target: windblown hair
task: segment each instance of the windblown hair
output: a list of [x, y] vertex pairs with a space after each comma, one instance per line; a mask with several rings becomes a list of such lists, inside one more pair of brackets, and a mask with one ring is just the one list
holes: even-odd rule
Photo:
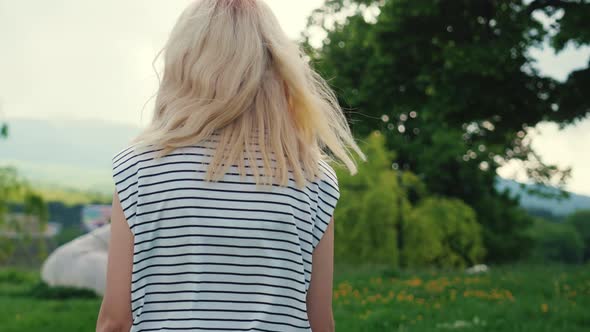
[[352, 150], [364, 159], [364, 155], [355, 142], [335, 95], [324, 80], [310, 68], [297, 44], [287, 37], [270, 8], [261, 0], [197, 0], [185, 10], [178, 20], [164, 49], [164, 71], [157, 94], [153, 119], [150, 125], [136, 140], [141, 145], [161, 148], [160, 157], [168, 154], [177, 148], [214, 140], [218, 142], [208, 169], [207, 180], [214, 181], [221, 179], [232, 164], [238, 166], [242, 175], [247, 174], [246, 167], [250, 168], [258, 184], [288, 185], [290, 171], [298, 186], [303, 186], [306, 180], [313, 180], [319, 176], [319, 159], [334, 159], [342, 163], [354, 174], [356, 170]]

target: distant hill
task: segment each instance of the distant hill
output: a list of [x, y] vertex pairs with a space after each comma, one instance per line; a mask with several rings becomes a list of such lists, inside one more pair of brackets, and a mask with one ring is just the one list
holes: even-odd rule
[[[127, 145], [127, 143], [140, 132], [138, 127], [99, 121], [62, 120], [58, 121], [14, 119], [10, 121], [10, 135], [8, 140], [0, 140], [0, 164], [10, 164], [16, 166], [20, 173], [36, 185], [49, 190], [56, 187], [110, 194], [113, 188], [111, 180], [111, 157]], [[567, 215], [579, 209], [590, 209], [590, 197], [573, 194], [566, 200], [548, 199], [531, 195], [527, 192], [532, 186], [526, 185], [522, 189], [520, 183], [499, 178], [497, 185], [498, 190], [507, 190], [514, 195], [520, 195], [521, 206], [530, 211], [544, 211], [558, 217]], [[544, 188], [544, 191], [556, 189]]]
[[100, 121], [78, 120], [52, 120], [10, 119], [9, 124], [9, 136], [7, 140], [0, 140], [0, 164], [7, 164], [14, 165], [25, 178], [37, 185], [45, 187], [51, 187], [56, 186], [86, 191], [103, 192], [110, 192], [113, 186], [111, 182], [111, 158], [129, 142], [140, 131], [138, 127]]
[[530, 194], [531, 190], [539, 189], [546, 193], [559, 193], [556, 188], [541, 187], [538, 185], [522, 184], [515, 181], [498, 178], [496, 188], [501, 191], [507, 190], [511, 193], [513, 197], [519, 196], [520, 205], [525, 209], [530, 211], [534, 214], [543, 215], [550, 214], [556, 217], [564, 217], [578, 210], [590, 210], [590, 197], [587, 196], [570, 193], [568, 198], [559, 199], [553, 198], [546, 198]]

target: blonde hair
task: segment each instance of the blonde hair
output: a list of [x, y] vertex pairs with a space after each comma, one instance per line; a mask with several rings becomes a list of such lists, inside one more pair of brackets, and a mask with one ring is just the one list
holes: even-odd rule
[[351, 152], [355, 151], [364, 160], [364, 156], [355, 142], [335, 95], [324, 80], [310, 68], [297, 44], [287, 37], [270, 8], [262, 0], [198, 0], [188, 7], [179, 18], [164, 49], [164, 71], [156, 98], [154, 114], [150, 125], [135, 141], [161, 149], [160, 157], [178, 148], [205, 142], [215, 136], [218, 143], [207, 172], [207, 180], [214, 181], [223, 177], [231, 165], [237, 165], [242, 175], [247, 174], [245, 163], [249, 164], [257, 183], [288, 185], [290, 170], [298, 186], [319, 176], [319, 160], [327, 158], [340, 161], [354, 174], [357, 169]]

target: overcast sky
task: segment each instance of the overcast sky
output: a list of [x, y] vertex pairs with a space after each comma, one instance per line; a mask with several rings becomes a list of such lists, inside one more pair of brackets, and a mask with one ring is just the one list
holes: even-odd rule
[[[142, 107], [156, 89], [156, 79], [151, 67], [154, 56], [163, 45], [170, 30], [180, 12], [191, 0], [0, 0], [0, 37], [2, 48], [0, 55], [0, 103], [2, 107], [1, 118], [97, 119], [139, 125], [145, 124], [150, 114], [149, 106], [141, 113]], [[582, 142], [590, 142], [590, 119], [561, 131], [551, 125], [540, 125], [542, 134], [536, 137], [535, 146], [546, 160], [564, 166], [573, 166], [574, 176], [568, 188], [575, 192], [590, 194], [590, 155]], [[265, 0], [273, 9], [289, 36], [296, 39], [305, 26], [307, 14], [322, 4], [323, 0]], [[558, 55], [546, 50], [532, 52], [539, 60], [539, 67], [543, 73], [563, 80], [571, 70], [585, 66], [590, 56], [590, 49], [576, 50], [571, 48]], [[508, 176], [514, 173], [513, 167], [502, 170], [501, 175]]]

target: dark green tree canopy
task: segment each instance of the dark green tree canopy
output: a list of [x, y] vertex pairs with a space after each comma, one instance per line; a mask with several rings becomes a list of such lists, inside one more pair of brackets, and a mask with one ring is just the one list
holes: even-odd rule
[[581, 210], [568, 217], [567, 224], [572, 225], [580, 236], [584, 244], [583, 258], [585, 262], [590, 261], [590, 210]]
[[8, 128], [7, 124], [4, 124], [0, 123], [0, 138], [6, 138], [8, 135]]
[[[590, 74], [588, 68], [571, 73], [565, 82], [542, 76], [528, 51], [547, 43], [559, 51], [569, 43], [585, 45], [590, 43], [587, 24], [590, 20], [590, 1], [514, 0], [329, 0], [310, 17], [306, 46], [313, 64], [329, 81], [339, 95], [356, 135], [364, 137], [374, 130], [380, 130], [387, 138], [387, 146], [396, 152], [394, 167], [410, 170], [423, 178], [429, 190], [436, 194], [460, 198], [476, 209], [480, 221], [485, 227], [486, 241], [491, 257], [508, 257], [521, 244], [527, 243], [523, 230], [530, 222], [517, 211], [515, 202], [495, 190], [496, 169], [510, 160], [520, 160], [529, 177], [538, 182], [564, 185], [571, 171], [545, 164], [531, 147], [528, 129], [543, 121], [552, 121], [565, 125], [584, 118], [590, 110], [587, 99]], [[321, 45], [315, 48], [310, 45], [311, 32], [319, 27], [327, 33]], [[548, 18], [550, 25], [538, 18], [543, 12]]]
[[[559, 51], [569, 42], [582, 45], [590, 42], [585, 23], [590, 19], [590, 3], [586, 1], [517, 1], [421, 0], [355, 1], [331, 0], [311, 17], [310, 24], [324, 26], [339, 13], [356, 7], [356, 13], [328, 30], [328, 36], [320, 48], [311, 53], [313, 61], [341, 95], [343, 105], [353, 110], [350, 115], [356, 134], [365, 135], [375, 128], [390, 129], [395, 149], [409, 141], [429, 144], [435, 130], [456, 130], [464, 142], [464, 154], [471, 159], [486, 161], [488, 168], [513, 157], [529, 161], [530, 176], [540, 181], [559, 174], [556, 169], [541, 163], [525, 138], [526, 129], [542, 121], [554, 121], [565, 124], [584, 118], [590, 109], [583, 92], [590, 82], [590, 71], [586, 69], [573, 72], [566, 82], [559, 82], [539, 74], [529, 53], [530, 47], [538, 47], [547, 39]], [[545, 27], [533, 14], [541, 11], [551, 17], [560, 17], [555, 24]], [[378, 6], [379, 14], [375, 20], [366, 19], [366, 6]], [[401, 161], [415, 168], [413, 157], [399, 151]]]

